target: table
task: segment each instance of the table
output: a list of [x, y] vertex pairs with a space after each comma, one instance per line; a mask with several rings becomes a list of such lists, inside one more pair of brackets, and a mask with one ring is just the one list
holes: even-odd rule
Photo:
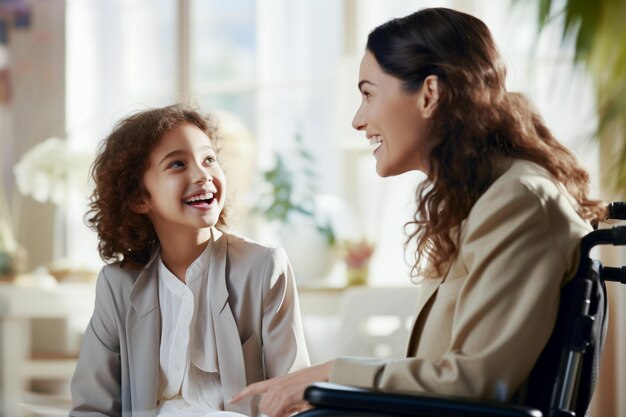
[[16, 285], [11, 283], [0, 282], [0, 417], [16, 417], [22, 415], [19, 404], [22, 400], [27, 382], [34, 378], [58, 378], [69, 379], [73, 373], [76, 361], [72, 359], [34, 359], [31, 354], [31, 324], [33, 319], [65, 318], [79, 316], [91, 316], [95, 298], [95, 283], [63, 283], [49, 287]]
[[313, 315], [316, 316], [335, 316], [339, 313], [339, 309], [342, 295], [347, 288], [335, 287], [298, 287], [298, 294], [301, 312], [303, 316]]

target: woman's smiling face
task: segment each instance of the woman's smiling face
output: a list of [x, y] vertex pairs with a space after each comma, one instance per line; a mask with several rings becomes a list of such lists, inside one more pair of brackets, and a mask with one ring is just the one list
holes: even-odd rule
[[[427, 91], [426, 79], [421, 89], [413, 93], [403, 90], [402, 83], [399, 79], [384, 72], [371, 52], [367, 51], [361, 61], [358, 86], [362, 96], [362, 102], [354, 117], [352, 124], [354, 128], [365, 132], [367, 138], [374, 147], [377, 174], [383, 177], [398, 175], [411, 170], [419, 170], [428, 174], [428, 149], [427, 142], [431, 123], [431, 119], [436, 103]], [[433, 77], [436, 89], [436, 77]]]

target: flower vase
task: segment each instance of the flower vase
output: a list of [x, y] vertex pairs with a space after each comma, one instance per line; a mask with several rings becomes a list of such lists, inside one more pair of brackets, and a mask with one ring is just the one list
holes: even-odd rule
[[369, 272], [369, 265], [359, 267], [355, 267], [347, 266], [346, 270], [347, 286], [360, 286], [367, 285]]
[[344, 261], [346, 266], [346, 270], [347, 286], [367, 285], [369, 270], [369, 263], [374, 251], [374, 245], [363, 238], [362, 240], [357, 241], [347, 240], [343, 242]]
[[289, 224], [285, 225], [279, 232], [282, 245], [287, 253], [295, 274], [296, 279], [300, 285], [307, 286], [320, 286], [324, 281], [332, 270], [337, 260], [333, 247], [328, 244], [324, 236], [322, 236], [318, 230], [314, 220], [303, 216], [292, 216]]
[[27, 253], [21, 246], [17, 246], [12, 252], [0, 249], [0, 281], [12, 281], [18, 274], [23, 273], [26, 269], [27, 257]]

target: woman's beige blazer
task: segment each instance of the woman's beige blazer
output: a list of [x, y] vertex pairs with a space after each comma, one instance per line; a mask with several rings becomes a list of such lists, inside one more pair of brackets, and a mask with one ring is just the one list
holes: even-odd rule
[[[235, 235], [213, 229], [212, 234], [209, 274], [209, 287], [224, 405], [227, 410], [251, 415], [256, 413], [256, 406], [250, 402], [229, 405], [227, 400], [250, 383], [290, 372], [308, 366], [309, 360], [303, 334], [295, 284], [291, 268], [284, 250], [264, 246]], [[159, 352], [161, 323], [158, 302], [157, 258], [156, 253], [142, 271], [129, 271], [114, 265], [105, 266], [98, 277], [94, 313], [85, 334], [76, 370], [71, 385], [73, 406], [70, 416], [109, 416], [140, 417], [155, 416], [160, 375]]]
[[332, 369], [331, 381], [354, 386], [375, 387], [385, 390], [407, 390], [438, 394], [506, 400], [522, 385], [546, 343], [555, 324], [561, 285], [574, 274], [578, 258], [577, 250], [582, 237], [592, 229], [578, 215], [568, 193], [551, 178], [547, 171], [533, 163], [517, 160], [481, 196], [462, 225], [459, 253], [442, 279], [424, 279], [419, 286], [421, 290], [416, 303], [416, 318], [410, 338], [406, 359], [384, 361], [359, 358], [339, 358]]

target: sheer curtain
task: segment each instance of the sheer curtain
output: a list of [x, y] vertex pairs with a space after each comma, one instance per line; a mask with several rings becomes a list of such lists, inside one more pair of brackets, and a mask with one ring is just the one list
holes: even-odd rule
[[[600, 377], [594, 393], [590, 416], [621, 416], [626, 415], [626, 398], [623, 394], [626, 390], [626, 329], [626, 286], [622, 284], [607, 283], [608, 298], [609, 304], [607, 336], [600, 369]], [[626, 250], [622, 247], [603, 247], [599, 254], [605, 266], [618, 266], [626, 264]], [[603, 167], [611, 167], [615, 162], [615, 155], [619, 155], [619, 150], [609, 145], [611, 136], [617, 135], [615, 131], [607, 130], [602, 133], [604, 137], [600, 160]], [[623, 191], [620, 193], [607, 191], [607, 201], [626, 201], [626, 195]], [[604, 169], [601, 176], [604, 184], [611, 184], [611, 169]], [[623, 142], [616, 137], [614, 144]]]
[[[66, 127], [68, 140], [73, 148], [86, 151], [94, 155], [98, 144], [110, 131], [117, 120], [139, 109], [173, 103], [177, 99], [176, 22], [176, 2], [169, 0], [66, 0], [66, 94], [67, 100]], [[88, 230], [83, 222], [83, 217], [87, 209], [87, 195], [89, 186], [75, 188], [68, 211], [68, 256], [73, 263], [96, 268], [101, 264], [96, 248], [97, 242], [95, 234]], [[86, 172], [80, 172], [82, 182], [87, 182]]]

